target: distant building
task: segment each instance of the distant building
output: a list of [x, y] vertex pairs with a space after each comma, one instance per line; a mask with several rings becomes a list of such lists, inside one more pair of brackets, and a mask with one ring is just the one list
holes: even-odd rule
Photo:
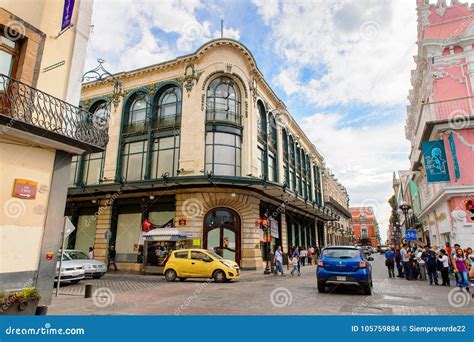
[[380, 244], [379, 238], [378, 225], [375, 217], [374, 212], [372, 207], [350, 207], [349, 210], [352, 216], [352, 229], [354, 233], [354, 242], [360, 244], [365, 244], [367, 243], [373, 246], [376, 246]]
[[328, 245], [347, 245], [352, 244], [351, 214], [349, 211], [349, 197], [346, 189], [336, 178], [330, 169], [324, 168], [322, 173], [323, 183], [324, 204], [331, 209], [338, 215], [336, 220], [326, 222], [325, 229], [326, 241]]

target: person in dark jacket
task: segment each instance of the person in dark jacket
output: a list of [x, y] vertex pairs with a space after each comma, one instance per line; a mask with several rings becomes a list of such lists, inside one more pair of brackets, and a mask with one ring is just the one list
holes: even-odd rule
[[401, 256], [400, 249], [401, 248], [397, 247], [395, 249], [395, 254], [394, 258], [396, 267], [397, 269], [397, 273], [398, 273], [397, 277], [403, 278], [404, 276], [403, 269], [401, 261]]
[[116, 251], [114, 245], [112, 245], [109, 247], [108, 256], [108, 270], [110, 267], [110, 265], [113, 265], [116, 272], [118, 270], [116, 264]]
[[421, 258], [425, 261], [426, 266], [428, 275], [428, 277], [430, 284], [431, 285], [436, 284], [434, 285], [439, 285], [438, 280], [437, 268], [436, 266], [437, 262], [436, 253], [432, 251], [429, 245], [425, 245], [425, 250], [422, 254]]

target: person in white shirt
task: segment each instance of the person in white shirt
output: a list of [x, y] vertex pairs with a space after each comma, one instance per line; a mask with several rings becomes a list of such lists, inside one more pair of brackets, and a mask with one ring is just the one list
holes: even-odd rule
[[278, 272], [280, 272], [282, 276], [284, 276], [283, 267], [283, 253], [281, 245], [280, 247], [279, 245], [277, 250], [276, 250], [274, 259], [276, 267], [276, 272], [273, 274], [278, 275]]
[[410, 256], [407, 250], [407, 245], [403, 243], [403, 247], [400, 251], [402, 264], [403, 264], [404, 272], [406, 280], [411, 280], [412, 278], [412, 269], [410, 261]]
[[418, 263], [420, 271], [421, 280], [426, 280], [426, 275], [427, 271], [426, 270], [426, 266], [425, 262], [422, 258], [423, 251], [420, 247], [420, 249], [418, 249], [418, 252], [416, 256], [416, 259]]
[[442, 264], [441, 274], [442, 278], [442, 282], [441, 286], [450, 286], [449, 271], [449, 259], [447, 254], [449, 254], [443, 249], [441, 249], [440, 254], [438, 258], [439, 260]]
[[89, 259], [94, 259], [94, 251], [93, 247], [89, 247], [88, 256]]

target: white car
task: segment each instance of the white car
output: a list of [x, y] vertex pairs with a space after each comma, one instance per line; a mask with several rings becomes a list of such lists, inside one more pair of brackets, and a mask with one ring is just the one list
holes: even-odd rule
[[59, 281], [58, 280], [59, 273], [61, 274], [60, 283], [69, 282], [73, 284], [77, 283], [85, 277], [85, 273], [84, 268], [82, 264], [75, 261], [67, 260], [63, 260], [61, 266], [61, 271], [59, 271], [60, 263], [58, 259], [56, 266], [55, 282]]
[[93, 259], [89, 259], [87, 255], [83, 252], [79, 250], [65, 250], [64, 255], [64, 260], [75, 261], [83, 265], [85, 273], [85, 277], [91, 277], [95, 279], [101, 278], [105, 274], [107, 270], [107, 265], [103, 262]]

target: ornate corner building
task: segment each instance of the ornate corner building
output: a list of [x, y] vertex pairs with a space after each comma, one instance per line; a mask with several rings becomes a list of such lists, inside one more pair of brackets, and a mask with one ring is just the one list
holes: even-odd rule
[[372, 207], [352, 207], [348, 209], [350, 210], [352, 217], [352, 227], [354, 234], [354, 243], [359, 244], [366, 245], [370, 245], [374, 247], [380, 245], [380, 240], [379, 227]]
[[468, 204], [474, 199], [474, 116], [473, 112], [474, 98], [474, 11], [472, 7], [454, 0], [449, 7], [444, 0], [432, 6], [427, 1], [417, 0], [418, 22], [418, 53], [415, 57], [416, 69], [412, 71], [411, 80], [412, 88], [409, 92], [406, 125], [406, 138], [411, 142], [410, 165], [408, 177], [401, 177], [401, 192], [406, 202], [410, 204], [413, 216], [408, 218], [404, 226], [413, 229], [418, 229], [417, 238], [426, 243], [443, 245], [447, 242], [457, 242], [464, 246], [472, 246], [474, 242], [474, 208]]
[[236, 260], [242, 268], [253, 269], [262, 268], [263, 250], [261, 223], [263, 219], [272, 222], [271, 249], [281, 244], [285, 250], [292, 246], [325, 245], [324, 223], [336, 219], [336, 212], [323, 201], [322, 170], [323, 158], [298, 125], [263, 77], [250, 51], [239, 42], [229, 39], [218, 39], [206, 43], [194, 53], [169, 61], [113, 75], [121, 97], [111, 102], [114, 93], [109, 81], [101, 80], [86, 83], [82, 90], [82, 105], [99, 117], [102, 110], [111, 112], [109, 127], [110, 138], [105, 152], [87, 154], [74, 158], [66, 213], [77, 227], [68, 242], [70, 248], [86, 250], [93, 245], [96, 257], [106, 259], [108, 245], [115, 245], [118, 265], [123, 269], [139, 270], [142, 262], [142, 222], [146, 219], [156, 225], [172, 224], [190, 235], [189, 245], [198, 248], [226, 248], [226, 257]]

